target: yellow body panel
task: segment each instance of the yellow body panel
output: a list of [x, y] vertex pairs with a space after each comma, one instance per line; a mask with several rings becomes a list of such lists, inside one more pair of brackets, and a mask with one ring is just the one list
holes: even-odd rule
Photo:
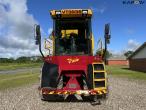
[[[102, 62], [94, 62], [96, 63], [92, 63], [93, 71], [93, 86], [94, 90], [104, 90], [105, 94], [107, 91], [107, 73], [105, 69], [105, 64]], [[105, 76], [105, 78], [98, 79], [100, 78], [96, 79], [95, 78], [94, 74], [96, 71], [97, 75], [99, 71], [99, 73], [102, 72], [103, 72]], [[97, 82], [100, 81], [105, 81], [105, 87], [97, 87], [96, 89], [95, 84], [96, 80]], [[95, 64], [102, 64], [104, 68], [104, 70], [95, 70], [94, 65]]]
[[92, 33], [92, 39], [91, 37], [92, 45], [91, 49], [92, 47], [92, 55], [94, 51], [94, 37]]
[[52, 17], [52, 18], [56, 18], [57, 16], [56, 12], [60, 12], [61, 16], [61, 18], [69, 18], [80, 17], [84, 17], [82, 15], [83, 13], [82, 12], [83, 10], [87, 10], [88, 11], [87, 16], [87, 17], [91, 17], [92, 15], [92, 10], [90, 9], [64, 9], [60, 10], [51, 10], [50, 13]]
[[[80, 18], [85, 17], [81, 15], [83, 15], [82, 11], [86, 11], [87, 10], [88, 12], [86, 17], [92, 17], [92, 13], [93, 14], [91, 9], [61, 9], [63, 10], [51, 10], [50, 12], [50, 16], [51, 14], [52, 18], [56, 18], [57, 16], [56, 12], [60, 12], [61, 16], [61, 18], [69, 18], [82, 17]], [[65, 37], [66, 34], [68, 38], [69, 36], [69, 34], [72, 33], [78, 34], [78, 30], [62, 30], [62, 37]], [[92, 55], [93, 55], [94, 47], [94, 37], [92, 33], [91, 32], [91, 37], [92, 49], [91, 47], [92, 51]], [[55, 55], [55, 38], [54, 37], [56, 36], [52, 36], [53, 44], [53, 55]]]

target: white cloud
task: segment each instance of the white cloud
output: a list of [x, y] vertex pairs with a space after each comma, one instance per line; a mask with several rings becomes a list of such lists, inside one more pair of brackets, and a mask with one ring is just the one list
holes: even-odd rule
[[37, 46], [35, 46], [34, 37], [34, 31], [33, 33], [34, 24], [37, 24], [37, 22], [33, 17], [32, 15], [27, 12], [27, 6], [26, 4], [27, 0], [0, 0], [0, 57], [12, 57], [25, 56], [29, 56], [39, 54]]
[[91, 7], [91, 8], [94, 12], [95, 14], [96, 12], [102, 14], [106, 11], [107, 8], [104, 6], [100, 7], [96, 7], [98, 8], [94, 7]]
[[140, 43], [135, 40], [131, 39], [130, 40], [129, 38], [128, 43], [126, 47], [126, 51], [127, 50], [135, 51], [140, 45]]
[[135, 51], [140, 45], [140, 43], [133, 39], [129, 39], [126, 45], [122, 47], [124, 48], [122, 49], [117, 51], [113, 50], [109, 50], [113, 55], [113, 57], [118, 57], [123, 58], [124, 57], [124, 53], [128, 51]]
[[52, 33], [53, 29], [54, 28], [49, 28], [48, 31], [48, 35], [50, 35]]

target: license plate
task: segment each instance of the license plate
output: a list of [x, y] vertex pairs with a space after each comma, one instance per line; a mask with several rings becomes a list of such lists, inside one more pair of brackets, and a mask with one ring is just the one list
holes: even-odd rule
[[78, 86], [75, 84], [69, 84], [69, 88], [76, 88]]

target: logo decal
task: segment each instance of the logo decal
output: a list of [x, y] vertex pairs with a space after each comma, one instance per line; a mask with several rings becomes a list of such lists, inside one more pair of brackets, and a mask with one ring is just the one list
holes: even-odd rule
[[79, 60], [80, 59], [76, 58], [71, 59], [73, 58], [68, 58], [67, 60], [69, 64], [72, 63], [78, 62]]

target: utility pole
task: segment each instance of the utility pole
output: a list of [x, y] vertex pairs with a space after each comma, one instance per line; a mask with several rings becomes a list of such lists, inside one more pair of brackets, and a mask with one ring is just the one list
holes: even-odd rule
[[110, 37], [111, 39], [110, 30], [110, 24], [108, 23], [109, 24], [105, 24], [104, 36], [105, 40], [105, 48], [103, 57], [105, 64], [107, 64], [107, 60], [106, 56], [107, 52], [107, 44], [110, 44]]

